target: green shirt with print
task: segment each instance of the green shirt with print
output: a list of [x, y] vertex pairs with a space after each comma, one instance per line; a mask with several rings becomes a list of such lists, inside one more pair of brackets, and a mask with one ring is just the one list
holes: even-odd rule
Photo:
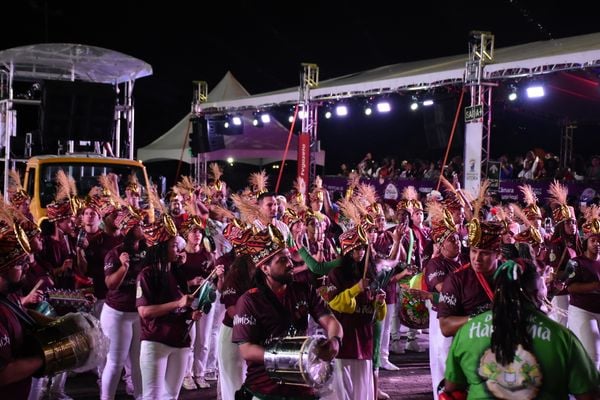
[[468, 399], [491, 399], [495, 398], [491, 390], [498, 390], [498, 385], [523, 399], [533, 392], [536, 399], [567, 399], [569, 394], [583, 394], [594, 390], [600, 383], [600, 376], [593, 363], [580, 342], [572, 332], [537, 310], [532, 310], [529, 323], [529, 330], [533, 338], [532, 354], [527, 352], [524, 357], [515, 357], [515, 362], [505, 369], [497, 362], [491, 353], [492, 315], [490, 311], [481, 314], [468, 321], [455, 335], [446, 363], [445, 378], [449, 381], [469, 387]]

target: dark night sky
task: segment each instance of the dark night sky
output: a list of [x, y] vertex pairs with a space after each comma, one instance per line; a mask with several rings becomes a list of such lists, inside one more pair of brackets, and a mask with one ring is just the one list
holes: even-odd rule
[[[484, 1], [406, 2], [394, 2], [395, 12], [390, 9], [392, 2], [361, 2], [358, 6], [342, 2], [170, 1], [150, 6], [148, 1], [65, 1], [21, 0], [3, 6], [3, 22], [0, 28], [0, 49], [45, 42], [71, 42], [110, 48], [141, 59], [152, 65], [155, 74], [137, 81], [134, 93], [136, 104], [136, 145], [142, 146], [159, 136], [186, 115], [190, 108], [193, 80], [205, 80], [212, 89], [229, 69], [251, 94], [298, 85], [300, 64], [306, 62], [317, 63], [321, 80], [341, 75], [395, 63], [467, 53], [470, 30], [485, 30], [495, 34], [497, 48], [533, 41], [590, 33], [598, 31], [597, 15], [591, 9], [593, 3], [580, 1]], [[344, 154], [354, 163], [368, 148], [383, 158], [391, 140], [402, 132], [423, 129], [423, 121], [395, 116], [384, 123], [355, 123], [351, 128], [328, 121], [321, 124], [323, 145], [336, 165], [343, 158], [337, 153], [342, 140], [353, 148]], [[407, 140], [394, 151], [401, 158], [410, 157], [420, 142]], [[383, 132], [366, 145], [357, 130]], [[432, 153], [419, 155], [439, 158], [444, 151], [436, 150]], [[300, 9], [305, 3], [310, 8]]]

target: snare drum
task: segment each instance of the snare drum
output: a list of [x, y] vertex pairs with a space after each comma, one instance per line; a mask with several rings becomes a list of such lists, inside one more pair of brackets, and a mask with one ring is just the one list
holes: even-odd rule
[[330, 381], [333, 376], [333, 361], [325, 361], [318, 358], [317, 355], [318, 346], [327, 340], [324, 335], [315, 335], [310, 337], [304, 336], [286, 337], [274, 341], [267, 345], [265, 349], [264, 362], [267, 373], [271, 378], [280, 383], [299, 385], [319, 389], [329, 384]]
[[399, 303], [397, 307], [398, 311], [398, 316], [400, 320], [401, 324], [413, 329], [427, 329], [429, 326], [429, 311], [424, 300], [413, 295], [407, 290], [401, 290]]

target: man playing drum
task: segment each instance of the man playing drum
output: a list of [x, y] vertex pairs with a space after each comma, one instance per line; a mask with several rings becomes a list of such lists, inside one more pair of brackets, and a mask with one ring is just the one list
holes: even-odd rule
[[257, 287], [249, 290], [238, 299], [236, 306], [232, 341], [239, 344], [240, 353], [248, 365], [247, 377], [241, 390], [236, 393], [236, 399], [261, 399], [267, 397], [271, 399], [315, 399], [319, 396], [311, 385], [294, 385], [278, 382], [270, 377], [265, 366], [265, 356], [269, 341], [305, 334], [307, 327], [309, 314], [326, 330], [328, 339], [319, 345], [316, 354], [318, 359], [328, 362], [336, 356], [341, 344], [343, 333], [340, 323], [327, 309], [324, 302], [313, 289], [303, 283], [293, 281], [293, 265], [281, 234], [274, 226], [270, 225], [265, 229], [250, 238], [244, 243], [252, 260], [257, 267], [256, 275]]

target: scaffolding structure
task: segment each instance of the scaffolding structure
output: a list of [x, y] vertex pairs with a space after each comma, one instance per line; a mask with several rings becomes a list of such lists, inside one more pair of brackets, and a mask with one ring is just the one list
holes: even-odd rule
[[319, 83], [319, 69], [316, 64], [306, 63], [302, 63], [302, 68], [300, 80], [301, 82], [300, 89], [299, 108], [301, 119], [301, 132], [309, 135], [310, 141], [309, 174], [309, 182], [305, 182], [308, 189], [316, 176], [316, 165], [317, 167], [316, 154], [318, 150], [317, 126], [318, 124], [318, 102], [311, 101], [310, 94], [310, 90], [318, 87]]

